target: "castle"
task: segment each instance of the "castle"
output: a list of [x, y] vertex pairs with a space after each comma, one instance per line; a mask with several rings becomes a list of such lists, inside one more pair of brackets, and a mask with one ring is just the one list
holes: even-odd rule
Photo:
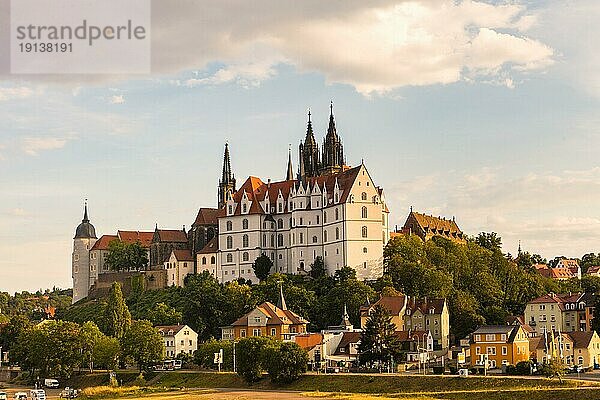
[[166, 230], [155, 228], [154, 232], [119, 231], [116, 235], [105, 235], [98, 239], [88, 216], [86, 203], [83, 221], [77, 228], [74, 240], [72, 264], [74, 294], [73, 302], [86, 297], [101, 275], [111, 272], [101, 264], [108, 252], [108, 243], [113, 240], [138, 241], [148, 250], [149, 271], [165, 271], [165, 285], [180, 285], [186, 274], [207, 271], [221, 282], [243, 279], [258, 282], [252, 267], [256, 258], [264, 254], [273, 262], [272, 273], [306, 274], [317, 257], [323, 257], [329, 275], [346, 265], [354, 268], [361, 279], [376, 279], [383, 274], [383, 249], [389, 238], [389, 212], [382, 187], [376, 186], [364, 163], [353, 167], [348, 166], [331, 105], [328, 128], [320, 150], [316, 140], [309, 111], [305, 138], [299, 145], [299, 166], [295, 175], [290, 151], [284, 180], [263, 182], [259, 177], [249, 176], [238, 189], [232, 168], [229, 146], [225, 145], [222, 174], [218, 183], [217, 208], [200, 208], [190, 230]]

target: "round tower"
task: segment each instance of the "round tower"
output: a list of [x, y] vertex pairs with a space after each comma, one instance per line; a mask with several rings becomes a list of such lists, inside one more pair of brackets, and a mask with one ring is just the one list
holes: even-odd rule
[[72, 265], [73, 291], [73, 297], [72, 302], [74, 303], [88, 296], [90, 281], [90, 255], [89, 251], [97, 240], [97, 238], [94, 226], [90, 222], [88, 217], [87, 200], [84, 206], [84, 215], [81, 223], [77, 226], [73, 242]]

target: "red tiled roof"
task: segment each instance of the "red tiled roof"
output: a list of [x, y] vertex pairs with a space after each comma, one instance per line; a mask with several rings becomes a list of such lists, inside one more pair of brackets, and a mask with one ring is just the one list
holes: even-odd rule
[[[276, 325], [291, 324], [291, 325], [308, 324], [307, 320], [290, 310], [282, 310], [269, 302], [265, 302], [255, 307], [268, 317], [267, 325]], [[247, 326], [249, 313], [236, 320], [232, 325], [235, 326]], [[286, 318], [286, 322], [282, 321]]]
[[218, 223], [217, 218], [221, 209], [205, 208], [200, 208], [197, 215], [196, 219], [192, 226], [207, 225], [217, 225]]
[[215, 253], [217, 252], [219, 248], [219, 244], [218, 237], [215, 236], [215, 237], [208, 242], [201, 250], [196, 253], [199, 254], [206, 254]]
[[343, 332], [343, 334], [342, 338], [339, 343], [334, 354], [335, 355], [346, 355], [349, 353], [345, 352], [340, 352], [339, 349], [341, 348], [345, 348], [352, 343], [357, 343], [361, 338], [362, 332]]
[[600, 266], [591, 266], [587, 269], [586, 274], [596, 274], [600, 272]]
[[154, 232], [158, 234], [159, 242], [173, 242], [184, 243], [188, 241], [186, 233], [182, 230], [169, 230], [159, 229]]
[[548, 278], [560, 280], [563, 279], [568, 279], [572, 278], [577, 277], [576, 272], [575, 274], [568, 268], [549, 268], [547, 269], [539, 269], [538, 272], [543, 276]]
[[132, 243], [139, 242], [145, 248], [149, 248], [152, 241], [153, 236], [154, 232], [129, 231], [125, 231], [119, 230], [117, 234], [120, 240], [126, 243]]
[[173, 331], [173, 335], [177, 333], [185, 327], [187, 325], [167, 325], [165, 326], [158, 326], [154, 327], [159, 331], [159, 333], [167, 334], [170, 332], [168, 331]]
[[180, 249], [176, 249], [172, 251], [172, 252], [177, 260], [180, 261], [194, 261], [194, 259], [192, 255], [190, 250]]
[[530, 301], [528, 304], [535, 304], [554, 303], [558, 304], [559, 308], [564, 311], [564, 303], [576, 303], [582, 297], [582, 293], [558, 294], [551, 293], [546, 295], [539, 297]]
[[118, 236], [114, 235], [104, 235], [99, 238], [90, 250], [108, 250], [108, 244], [114, 240], [118, 240]]

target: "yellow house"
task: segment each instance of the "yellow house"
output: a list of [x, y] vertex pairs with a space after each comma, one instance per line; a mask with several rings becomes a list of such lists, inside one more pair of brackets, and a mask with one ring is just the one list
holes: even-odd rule
[[472, 333], [470, 346], [471, 362], [471, 366], [484, 366], [483, 361], [486, 354], [489, 361], [488, 368], [492, 369], [499, 368], [503, 365], [515, 365], [519, 362], [529, 360], [529, 341], [527, 333], [521, 325], [501, 325], [497, 326], [482, 326]]
[[566, 365], [570, 367], [576, 365], [586, 368], [593, 367], [595, 363], [600, 363], [600, 338], [594, 330], [590, 332], [571, 332], [551, 335], [550, 333], [541, 335], [539, 342], [536, 347], [536, 357], [538, 362], [544, 362], [548, 361], [553, 357], [560, 357]]

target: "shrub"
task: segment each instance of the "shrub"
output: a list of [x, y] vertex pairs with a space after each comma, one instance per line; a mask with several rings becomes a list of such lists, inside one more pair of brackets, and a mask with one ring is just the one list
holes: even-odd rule
[[248, 383], [257, 382], [261, 377], [265, 369], [261, 361], [263, 349], [271, 343], [274, 340], [266, 337], [250, 337], [239, 340], [236, 348], [237, 362], [237, 373]]
[[531, 375], [532, 371], [533, 362], [531, 361], [522, 361], [518, 363], [517, 363], [515, 367], [515, 371], [517, 375]]
[[297, 344], [292, 342], [288, 342], [282, 343], [277, 341], [273, 341], [265, 346], [262, 351], [262, 363], [267, 371], [272, 382], [279, 383], [289, 383], [298, 379], [300, 375], [306, 372], [308, 360], [308, 353]]
[[197, 365], [207, 369], [216, 369], [219, 367], [214, 362], [214, 353], [218, 353], [223, 348], [223, 363], [221, 366], [222, 370], [231, 371], [233, 370], [233, 343], [230, 341], [220, 341], [212, 339], [199, 345], [198, 348], [194, 354], [194, 363]]

